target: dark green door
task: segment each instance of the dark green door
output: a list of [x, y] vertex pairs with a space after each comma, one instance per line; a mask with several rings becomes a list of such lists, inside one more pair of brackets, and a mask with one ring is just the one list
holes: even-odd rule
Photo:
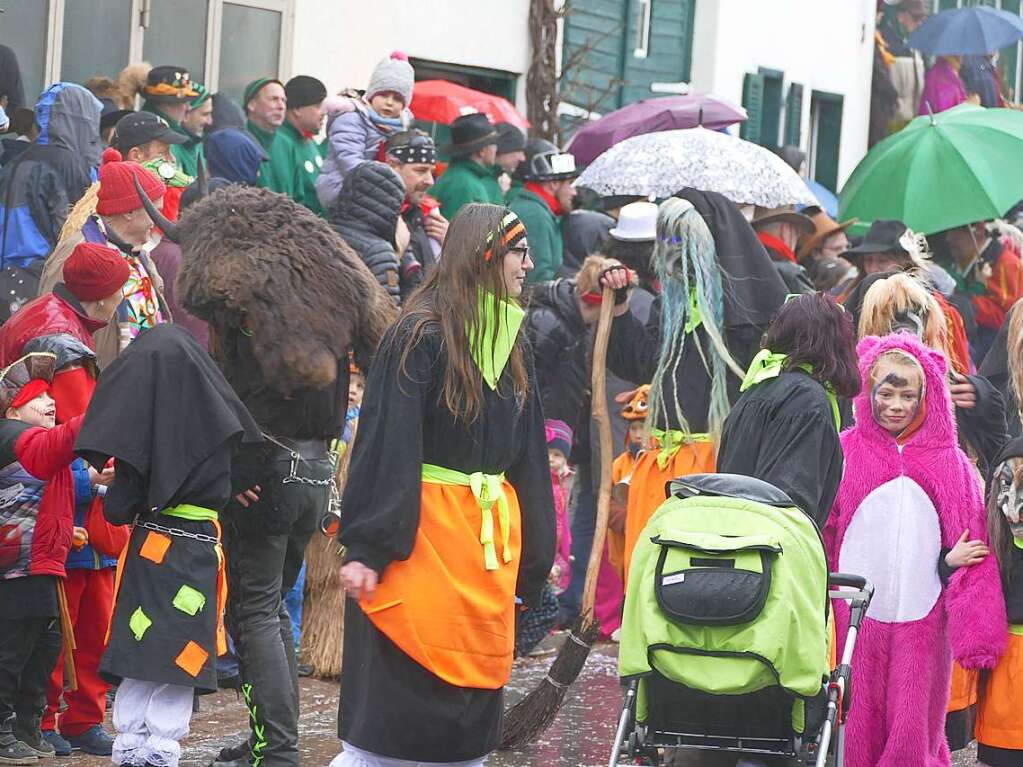
[[843, 106], [843, 99], [841, 95], [814, 91], [811, 96], [813, 171], [813, 178], [828, 189], [837, 193], [838, 189], [838, 172]]

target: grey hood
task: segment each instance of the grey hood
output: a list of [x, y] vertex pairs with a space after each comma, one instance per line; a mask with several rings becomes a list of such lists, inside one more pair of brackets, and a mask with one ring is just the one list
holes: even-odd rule
[[37, 144], [59, 146], [67, 149], [86, 160], [90, 167], [96, 167], [100, 164], [103, 147], [100, 135], [101, 102], [88, 90], [76, 84], [59, 82], [53, 85], [41, 94], [36, 106], [36, 120], [41, 130]]

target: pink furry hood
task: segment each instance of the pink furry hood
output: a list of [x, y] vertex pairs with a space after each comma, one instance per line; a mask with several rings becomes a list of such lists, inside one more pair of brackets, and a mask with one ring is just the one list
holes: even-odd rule
[[[907, 332], [881, 337], [866, 337], [858, 346], [863, 389], [854, 402], [856, 425], [841, 435], [846, 468], [834, 507], [823, 534], [832, 568], [837, 566], [845, 535], [862, 502], [876, 489], [904, 475], [924, 491], [938, 513], [942, 548], [952, 548], [964, 530], [969, 529], [971, 539], [987, 540], [985, 509], [981, 483], [976, 468], [959, 448], [953, 410], [946, 382], [947, 364], [943, 356], [925, 346]], [[955, 659], [967, 668], [994, 667], [1007, 642], [1007, 621], [999, 576], [994, 556], [990, 555], [979, 565], [961, 568], [953, 573], [941, 596], [948, 625], [948, 637]], [[870, 372], [879, 355], [898, 348], [918, 360], [925, 374], [926, 419], [900, 450], [895, 439], [876, 423], [871, 411]]]

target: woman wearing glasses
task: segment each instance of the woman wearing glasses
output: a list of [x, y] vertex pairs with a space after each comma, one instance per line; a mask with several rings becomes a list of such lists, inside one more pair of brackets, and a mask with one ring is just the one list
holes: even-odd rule
[[520, 331], [524, 313], [517, 301], [532, 263], [522, 222], [506, 208], [470, 203], [452, 221], [440, 261], [405, 304], [401, 318], [382, 341], [370, 373], [342, 504], [341, 541], [346, 548], [342, 572], [349, 594], [338, 730], [345, 751], [333, 761], [334, 767], [361, 767], [424, 762], [474, 766], [499, 745], [504, 688], [511, 671], [517, 603], [536, 605], [554, 559], [555, 523], [544, 426], [531, 352]]

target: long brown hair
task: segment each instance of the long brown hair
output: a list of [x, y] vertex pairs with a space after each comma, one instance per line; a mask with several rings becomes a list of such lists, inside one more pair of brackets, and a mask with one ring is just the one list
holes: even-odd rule
[[[508, 250], [498, 235], [507, 209], [498, 205], [473, 203], [463, 207], [452, 220], [436, 267], [430, 271], [421, 286], [406, 300], [399, 323], [408, 319], [414, 323], [401, 357], [401, 368], [404, 374], [409, 351], [420, 339], [427, 326], [436, 325], [440, 328], [447, 360], [443, 376], [443, 399], [445, 407], [457, 418], [469, 424], [481, 415], [483, 403], [483, 378], [471, 355], [469, 339], [481, 337], [480, 300], [493, 300], [497, 325], [506, 319], [500, 308], [502, 301], [519, 302], [507, 294], [502, 274], [504, 260]], [[523, 403], [528, 392], [529, 384], [523, 349], [523, 333], [519, 332], [509, 362], [514, 395]], [[492, 255], [487, 261], [483, 254], [489, 248]], [[492, 246], [486, 241], [494, 233]]]

